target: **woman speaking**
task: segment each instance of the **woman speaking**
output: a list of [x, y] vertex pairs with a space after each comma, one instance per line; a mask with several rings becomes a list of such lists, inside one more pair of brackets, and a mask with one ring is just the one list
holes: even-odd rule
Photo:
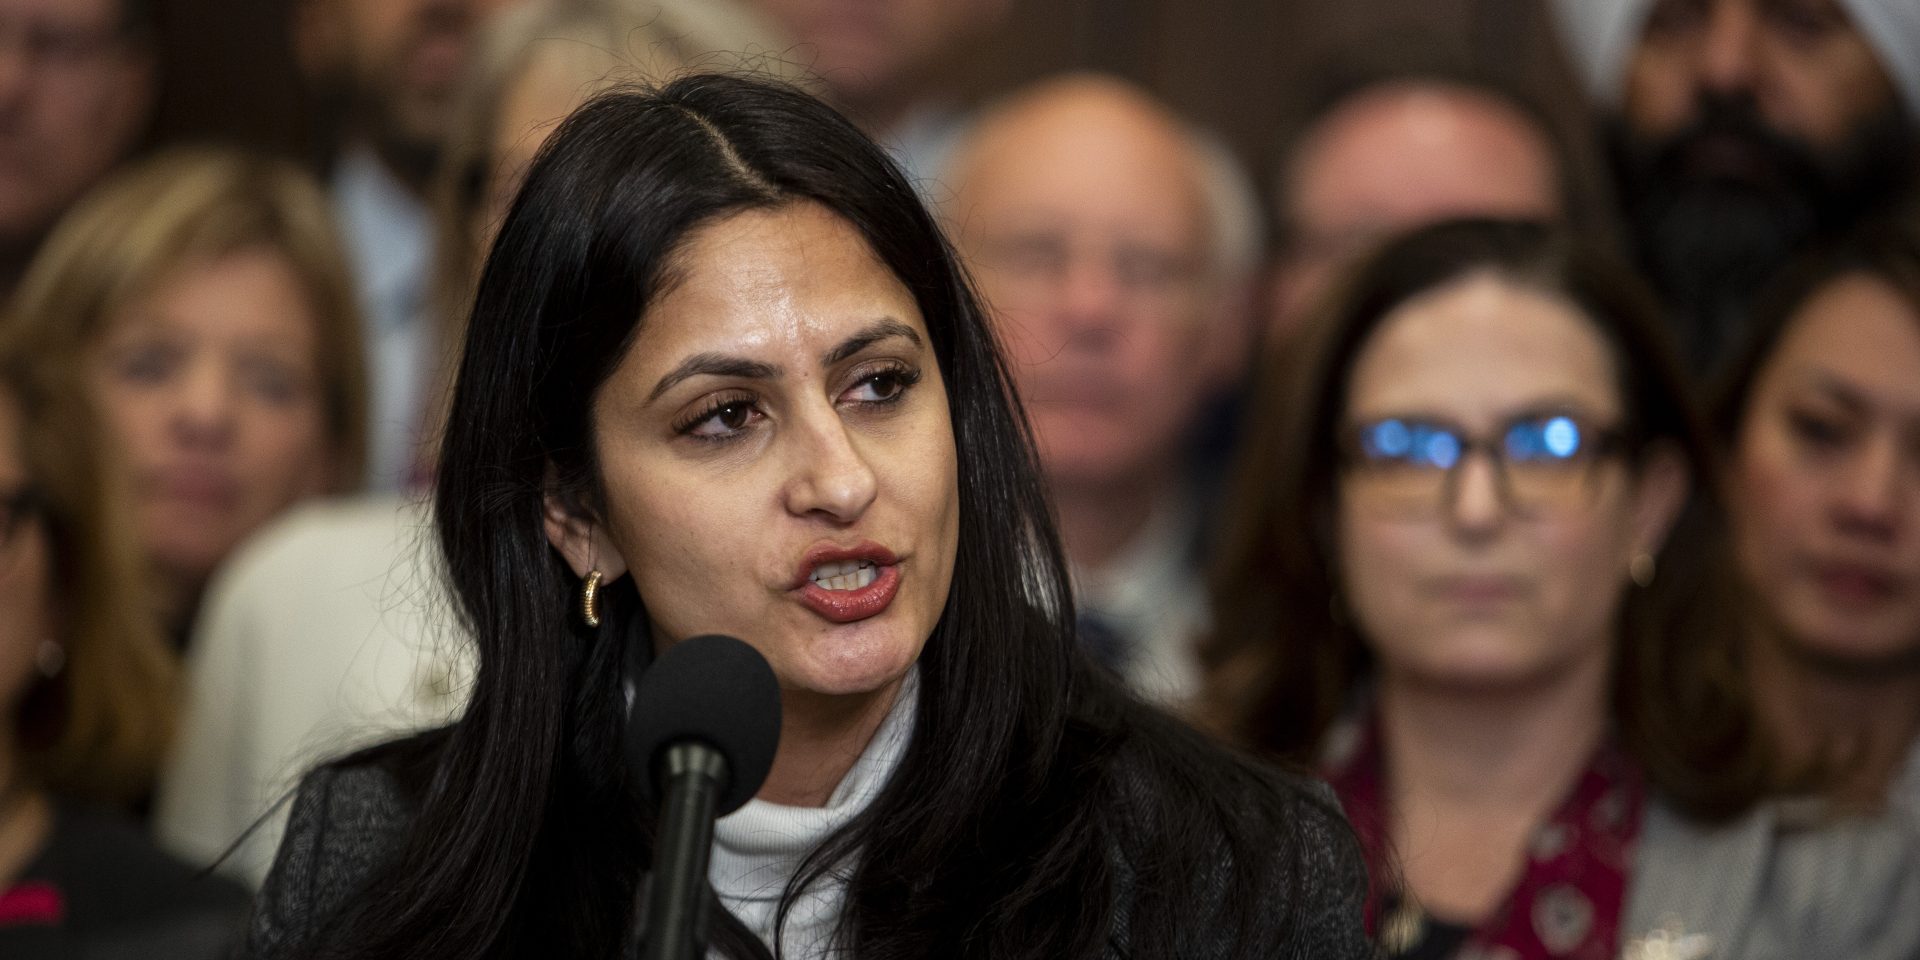
[[1298, 780], [1245, 763], [1128, 697], [1075, 650], [1072, 603], [1022, 418], [980, 306], [937, 228], [897, 169], [849, 123], [805, 94], [748, 79], [704, 76], [596, 99], [566, 121], [543, 150], [504, 221], [481, 278], [453, 399], [436, 494], [439, 538], [480, 662], [469, 709], [453, 726], [336, 761], [307, 777], [249, 933], [250, 957], [617, 957], [634, 935], [634, 901], [652, 855], [648, 816], [621, 756], [626, 649], [658, 652], [699, 633], [734, 633], [765, 655], [782, 689], [782, 729], [771, 772], [756, 798], [716, 827], [711, 952], [724, 957], [1355, 957], [1367, 955], [1360, 914], [1365, 882], [1357, 847], [1335, 807]]

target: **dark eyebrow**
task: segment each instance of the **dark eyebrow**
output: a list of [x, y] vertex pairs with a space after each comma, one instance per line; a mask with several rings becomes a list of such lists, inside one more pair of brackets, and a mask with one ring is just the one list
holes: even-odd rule
[[[706, 375], [761, 380], [777, 378], [781, 372], [777, 366], [743, 358], [708, 352], [691, 355], [661, 378], [648, 396], [647, 402], [651, 403], [678, 384], [695, 376]], [[875, 343], [894, 337], [903, 337], [919, 347], [924, 343], [920, 334], [911, 327], [893, 318], [882, 318], [849, 338], [823, 355], [823, 365], [833, 365], [855, 355]]]
[[707, 375], [749, 379], [773, 379], [779, 375], [779, 368], [769, 364], [715, 353], [698, 353], [687, 358], [660, 379], [647, 398], [649, 404], [673, 387], [694, 376]]
[[1872, 405], [1867, 397], [1848, 382], [1823, 371], [1817, 371], [1807, 377], [1809, 384], [1818, 392], [1852, 412], [1860, 412], [1869, 409]]
[[873, 344], [892, 337], [902, 337], [917, 347], [924, 345], [921, 336], [911, 326], [889, 317], [879, 320], [849, 338], [823, 355], [822, 362], [824, 366], [831, 366], [850, 358]]
[[1502, 420], [1506, 425], [1513, 425], [1528, 421], [1567, 416], [1605, 423], [1603, 416], [1588, 405], [1570, 397], [1547, 399], [1513, 411]]

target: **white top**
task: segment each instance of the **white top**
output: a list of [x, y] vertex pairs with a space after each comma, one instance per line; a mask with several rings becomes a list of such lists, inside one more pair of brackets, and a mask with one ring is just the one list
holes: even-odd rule
[[1077, 603], [1083, 612], [1098, 615], [1120, 635], [1127, 648], [1122, 677], [1136, 693], [1164, 706], [1177, 707], [1191, 701], [1199, 692], [1201, 673], [1195, 644], [1211, 622], [1205, 580], [1191, 553], [1198, 524], [1197, 514], [1183, 493], [1158, 506], [1143, 529], [1114, 561], [1098, 569], [1074, 568]]
[[341, 154], [331, 184], [334, 212], [340, 227], [363, 316], [369, 390], [368, 419], [369, 435], [368, 482], [375, 490], [398, 491], [410, 474], [422, 419], [421, 406], [428, 333], [432, 325], [422, 320], [430, 306], [427, 295], [433, 266], [434, 227], [428, 207], [396, 179], [368, 146], [352, 145]]
[[290, 804], [274, 806], [310, 767], [361, 746], [451, 720], [463, 706], [472, 673], [470, 646], [455, 627], [425, 504], [392, 497], [304, 504], [277, 521], [238, 553], [212, 585], [198, 621], [188, 660], [189, 703], [181, 735], [161, 774], [154, 823], [161, 845], [195, 863], [211, 863], [270, 809], [274, 813], [220, 869], [255, 886], [263, 880], [278, 846]]
[[[917, 668], [908, 673], [889, 712], [862, 753], [822, 807], [792, 807], [754, 800], [717, 821], [709, 878], [722, 903], [766, 944], [772, 944], [781, 895], [804, 858], [831, 834], [864, 810], [884, 787], [903, 756], [914, 729], [918, 685]], [[831, 873], [796, 900], [783, 931], [783, 955], [791, 960], [810, 960], [828, 956], [828, 941], [837, 923], [844, 896], [844, 882]]]

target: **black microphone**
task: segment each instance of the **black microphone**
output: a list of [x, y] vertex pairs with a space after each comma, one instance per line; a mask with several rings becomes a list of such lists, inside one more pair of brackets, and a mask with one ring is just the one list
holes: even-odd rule
[[740, 807], [758, 791], [769, 771], [779, 740], [781, 715], [778, 682], [764, 658], [748, 644], [728, 636], [704, 635], [684, 640], [665, 651], [638, 680], [628, 720], [628, 759], [646, 774], [641, 779], [648, 801], [658, 804], [659, 818], [649, 887], [641, 960], [700, 960], [707, 940], [707, 877], [715, 819]]

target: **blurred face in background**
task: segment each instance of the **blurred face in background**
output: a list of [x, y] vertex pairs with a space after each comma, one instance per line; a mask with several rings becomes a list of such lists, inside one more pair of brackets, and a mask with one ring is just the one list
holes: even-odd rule
[[1068, 81], [991, 120], [965, 151], [955, 176], [951, 220], [1006, 347], [1024, 406], [1035, 428], [1043, 467], [1055, 487], [1093, 489], [1140, 482], [1170, 469], [1198, 405], [1223, 377], [1208, 338], [1221, 332], [1221, 298], [1211, 259], [1211, 237], [1193, 150], [1173, 122], [1127, 90], [1101, 80]]
[[[1642, 253], [1662, 291], [1690, 311], [1709, 314], [1743, 308], [1753, 286], [1763, 281], [1808, 238], [1843, 227], [1883, 206], [1913, 179], [1916, 161], [1914, 129], [1874, 48], [1837, 0], [1657, 0], [1648, 14], [1639, 44], [1628, 62], [1623, 114], [1618, 118], [1614, 145], [1625, 207]], [[1711, 357], [1721, 345], [1699, 342], [1694, 352]]]
[[0, 0], [0, 242], [15, 242], [35, 236], [131, 149], [151, 114], [155, 82], [153, 57], [143, 44], [125, 33], [119, 0]]
[[1861, 670], [1920, 663], [1920, 318], [1911, 299], [1876, 277], [1856, 273], [1832, 282], [1804, 305], [1757, 378], [1736, 438], [1733, 462], [1736, 544], [1743, 567], [1792, 649], [1819, 662]]
[[[1685, 135], [1689, 128], [1736, 108], [1747, 113], [1736, 115], [1770, 133], [1828, 155], [1843, 148], [1860, 127], [1898, 106], [1889, 77], [1871, 46], [1837, 0], [1656, 0], [1644, 24], [1642, 39], [1629, 64], [1626, 118], [1634, 134], [1654, 141]], [[1691, 160], [1704, 171], [1757, 178], [1766, 174], [1764, 157], [1751, 156], [1751, 147], [1732, 139], [1735, 131], [1715, 131], [1726, 139], [1700, 144]]]
[[922, 97], [938, 70], [949, 65], [955, 51], [993, 27], [1005, 14], [1009, 0], [749, 0], [771, 23], [799, 46], [790, 54], [809, 66], [847, 107], [853, 110], [856, 123], [884, 128], [899, 118], [894, 115]]
[[360, 134], [371, 138], [390, 162], [416, 173], [423, 182], [445, 137], [475, 35], [485, 17], [520, 0], [300, 0], [297, 42], [307, 70], [322, 82], [338, 85]]
[[594, 50], [579, 50], [574, 43], [554, 42], [539, 45], [533, 58], [503, 88], [486, 155], [490, 161], [485, 186], [485, 203], [476, 213], [483, 219], [473, 234], [477, 244], [476, 257], [483, 258], [538, 152], [562, 120], [604, 84], [604, 78], [617, 66], [613, 59]]
[[45, 527], [36, 509], [22, 509], [21, 495], [32, 490], [23, 451], [21, 414], [13, 399], [0, 391], [0, 740], [11, 745], [14, 709], [35, 675], [37, 654], [44, 642], [56, 638], [51, 593], [51, 558]]
[[325, 413], [319, 381], [318, 324], [315, 307], [289, 261], [275, 249], [252, 248], [210, 260], [189, 261], [164, 275], [148, 293], [108, 320], [90, 355], [90, 379], [104, 416], [119, 438], [130, 473], [141, 541], [150, 559], [167, 575], [184, 583], [199, 584], [241, 540], [296, 500], [328, 488], [330, 477]]
[[1560, 173], [1553, 146], [1530, 118], [1490, 95], [1441, 83], [1390, 83], [1361, 92], [1327, 113], [1305, 138], [1286, 172], [1281, 210], [1286, 242], [1278, 261], [1273, 290], [1274, 332], [1283, 336], [1294, 330], [1334, 276], [1388, 236], [1444, 219], [1472, 215], [1551, 219], [1563, 216]]
[[[1655, 551], [1684, 493], [1684, 470], [1673, 463], [1648, 469], [1638, 481], [1605, 438], [1625, 417], [1610, 348], [1590, 319], [1561, 299], [1483, 272], [1423, 294], [1389, 313], [1356, 357], [1340, 431], [1350, 444], [1336, 496], [1337, 555], [1342, 597], [1386, 675], [1441, 688], [1490, 691], [1536, 685], [1571, 676], [1604, 677], [1613, 642], [1613, 626], [1635, 554]], [[1410, 452], [1402, 461], [1363, 455], [1363, 440], [1377, 451]], [[1496, 444], [1506, 465], [1498, 466], [1482, 444]], [[1436, 437], [1436, 425], [1467, 443]]]

